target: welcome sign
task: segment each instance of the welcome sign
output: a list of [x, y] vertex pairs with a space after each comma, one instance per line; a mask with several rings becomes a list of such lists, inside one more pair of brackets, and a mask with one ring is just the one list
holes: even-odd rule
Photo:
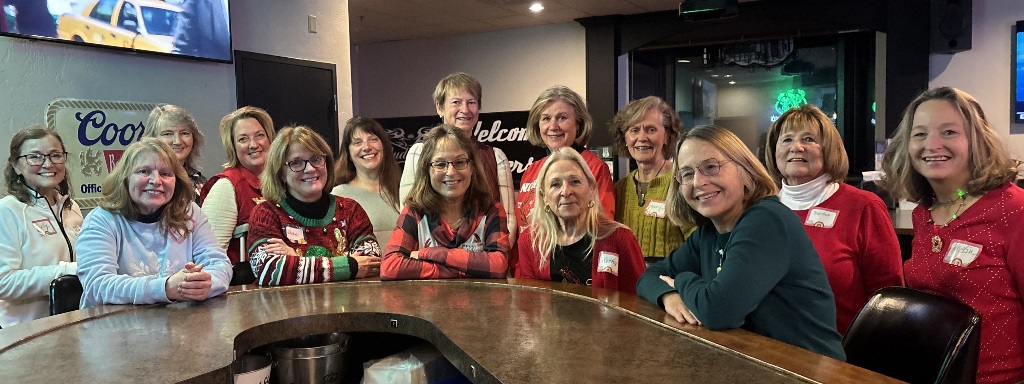
[[57, 131], [63, 140], [68, 156], [67, 165], [70, 185], [80, 206], [84, 209], [96, 207], [102, 199], [101, 186], [103, 179], [109, 174], [120, 159], [126, 147], [144, 137], [146, 121], [150, 112], [158, 104], [152, 103], [68, 99], [56, 99], [48, 104], [45, 115], [46, 126]]

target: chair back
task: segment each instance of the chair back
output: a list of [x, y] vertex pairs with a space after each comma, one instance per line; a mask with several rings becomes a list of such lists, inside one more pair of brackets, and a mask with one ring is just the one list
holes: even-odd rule
[[78, 277], [74, 275], [63, 275], [53, 280], [50, 285], [50, 297], [49, 302], [50, 314], [54, 315], [77, 310], [79, 309], [81, 297], [83, 293], [83, 287]]
[[233, 286], [237, 285], [252, 284], [256, 282], [256, 278], [252, 270], [251, 265], [247, 258], [248, 254], [246, 240], [246, 235], [249, 227], [248, 222], [236, 227], [233, 232], [232, 239], [238, 239], [239, 243], [239, 254], [240, 262], [232, 266], [233, 275], [229, 285]]
[[980, 343], [980, 315], [970, 307], [953, 299], [909, 288], [899, 287], [887, 287], [875, 293], [854, 319], [842, 340], [848, 363], [914, 384], [919, 383], [975, 383]]

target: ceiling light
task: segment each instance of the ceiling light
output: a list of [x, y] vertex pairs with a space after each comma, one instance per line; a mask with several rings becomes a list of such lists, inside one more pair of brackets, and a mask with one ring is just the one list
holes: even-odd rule
[[676, 61], [679, 63], [689, 63], [692, 61], [685, 59], [680, 59]]
[[733, 76], [731, 74], [727, 74], [723, 76], [726, 78], [729, 78]]
[[717, 74], [711, 74], [711, 77], [719, 77], [719, 75]]
[[736, 81], [729, 81], [729, 84], [736, 84]]
[[534, 3], [528, 8], [533, 12], [539, 12], [543, 10], [545, 8], [544, 7], [541, 3], [537, 2], [538, 3]]

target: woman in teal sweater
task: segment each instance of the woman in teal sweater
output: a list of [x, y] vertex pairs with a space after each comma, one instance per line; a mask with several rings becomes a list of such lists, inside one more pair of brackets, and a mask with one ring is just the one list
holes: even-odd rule
[[834, 298], [821, 261], [796, 215], [777, 200], [775, 183], [764, 168], [738, 137], [723, 128], [704, 125], [687, 132], [677, 147], [676, 169], [669, 193], [669, 217], [675, 222], [694, 222], [699, 227], [683, 244], [668, 257], [647, 269], [638, 282], [638, 294], [663, 308], [679, 322], [704, 326], [713, 330], [741, 328], [840, 360], [846, 359], [836, 325]]

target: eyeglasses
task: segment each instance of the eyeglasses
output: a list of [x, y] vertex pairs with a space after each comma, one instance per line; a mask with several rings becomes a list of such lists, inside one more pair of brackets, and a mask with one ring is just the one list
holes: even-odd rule
[[314, 168], [320, 168], [325, 166], [326, 160], [326, 156], [322, 155], [317, 155], [305, 160], [297, 159], [286, 162], [287, 166], [294, 172], [302, 172], [306, 167], [307, 163]]
[[[697, 170], [705, 176], [714, 176], [719, 173], [723, 164], [732, 162], [732, 160], [719, 161], [719, 160], [712, 158], [703, 161], [698, 165]], [[676, 171], [673, 176], [677, 183], [684, 185], [689, 185], [693, 183], [695, 174], [694, 169], [686, 167]]]
[[471, 161], [467, 158], [462, 159], [458, 159], [453, 161], [435, 161], [429, 163], [433, 170], [439, 172], [443, 172], [447, 171], [449, 164], [456, 170], [462, 170], [466, 168]]
[[67, 152], [56, 152], [58, 153], [44, 154], [40, 154], [36, 153], [19, 156], [17, 158], [25, 158], [27, 163], [32, 166], [40, 166], [44, 164], [46, 158], [48, 158], [52, 164], [65, 164], [67, 157]]

